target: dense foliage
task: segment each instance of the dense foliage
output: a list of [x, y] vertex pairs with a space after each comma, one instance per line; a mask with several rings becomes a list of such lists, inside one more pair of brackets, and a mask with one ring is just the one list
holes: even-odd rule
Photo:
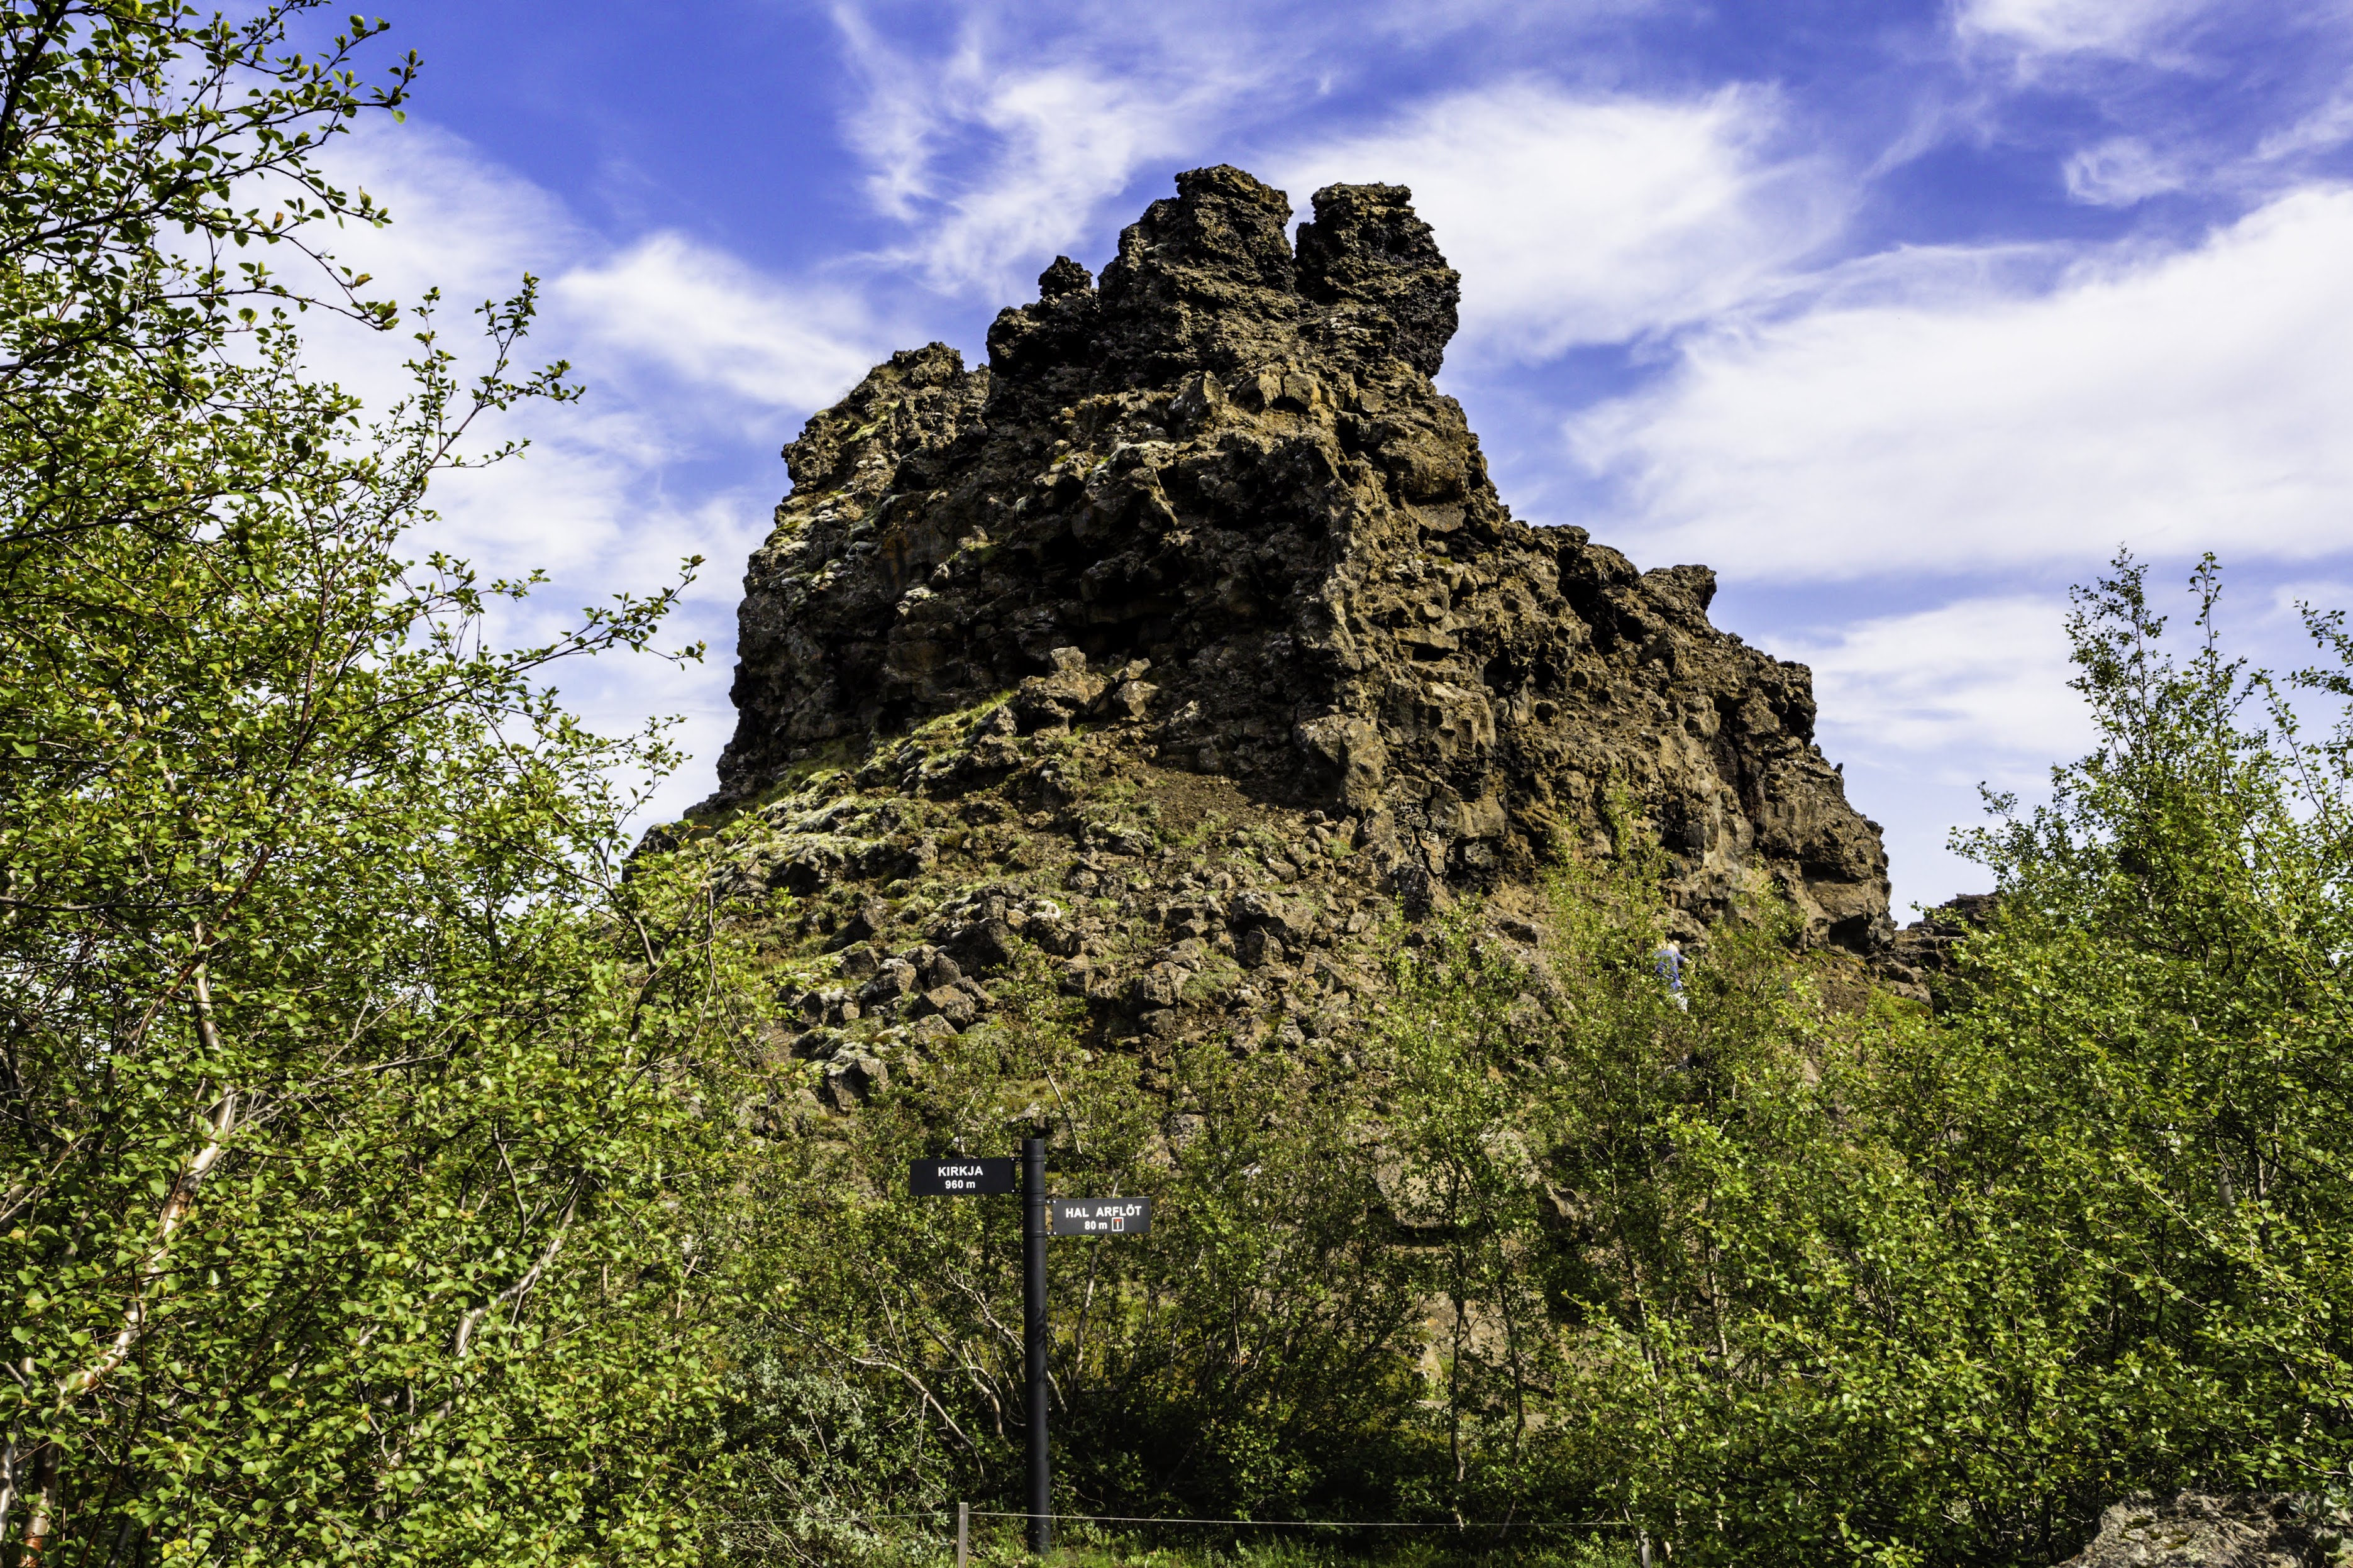
[[1771, 889], [1706, 936], [1682, 998], [1657, 973], [1662, 866], [1643, 824], [1618, 821], [1615, 857], [1558, 868], [1540, 952], [1504, 939], [1475, 901], [1389, 936], [1386, 999], [1353, 1032], [1252, 1050], [1212, 1040], [1152, 1061], [1089, 1047], [1038, 953], [975, 1026], [848, 1116], [807, 1100], [782, 1050], [775, 900], [728, 891], [725, 829], [628, 860], [618, 778], [667, 761], [657, 732], [617, 743], [585, 732], [540, 684], [552, 660], [648, 645], [670, 595], [619, 603], [549, 646], [493, 651], [481, 624], [511, 584], [402, 553], [437, 475], [462, 462], [475, 420], [521, 399], [568, 397], [561, 374], [512, 371], [533, 294], [485, 308], [489, 365], [470, 381], [417, 314], [410, 400], [372, 416], [304, 368], [293, 321], [307, 308], [397, 324], [304, 237], [384, 215], [318, 174], [318, 148], [362, 112], [398, 112], [416, 63], [368, 89], [351, 69], [372, 24], [301, 52], [309, 0], [222, 20], [132, 0], [0, 0], [0, 1563], [580, 1562], [860, 1558], [923, 1545], [955, 1500], [1012, 1507], [1021, 1468], [1017, 1205], [906, 1200], [907, 1158], [1048, 1132], [1061, 1190], [1155, 1196], [1150, 1237], [1051, 1249], [1062, 1506], [1114, 1514], [1537, 1522], [1565, 1552], [1720, 1562], [2050, 1563], [2118, 1495], [2184, 1483], [2347, 1490], [2353, 1229], [2346, 1142], [2353, 647], [2337, 617], [2309, 617], [2322, 665], [2278, 681], [2220, 651], [2213, 570], [2198, 574], [2198, 645], [2175, 658], [2134, 563], [2083, 595], [2072, 630], [2098, 747], [2055, 775], [2052, 803], [1968, 837], [2000, 894], [1927, 1009], [1875, 992], [1852, 964], [1800, 950]]
[[[520, 398], [566, 395], [558, 374], [509, 375], [531, 293], [486, 310], [491, 363], [469, 385], [420, 318], [411, 399], [364, 426], [351, 399], [303, 372], [290, 315], [311, 300], [390, 325], [345, 274], [307, 262], [292, 282], [219, 258], [323, 218], [380, 216], [316, 176], [316, 146], [353, 114], [398, 103], [410, 66], [377, 92], [345, 69], [362, 26], [307, 58], [286, 41], [309, 5], [278, 5], [234, 24], [160, 5], [42, 2], [0, 14], [0, 1307], [10, 1378], [0, 1385], [0, 1551], [21, 1563], [657, 1561], [676, 1544], [679, 1488], [716, 1374], [694, 1280], [712, 1265], [693, 1238], [713, 1137], [681, 1089], [697, 1042], [715, 1037], [707, 908], [653, 876], [620, 887], [617, 768], [664, 760], [652, 737], [617, 744], [586, 734], [534, 682], [550, 659], [646, 643], [669, 596], [621, 604], [552, 646], [498, 654], [477, 635], [490, 600], [522, 590], [399, 553], [434, 475], [458, 463], [470, 421]], [[275, 189], [275, 213], [235, 205]]]
[[[1936, 1013], [1871, 993], [1838, 962], [1798, 953], [1774, 899], [1711, 932], [1682, 1006], [1657, 975], [1659, 863], [1638, 823], [1620, 823], [1619, 858], [1560, 871], [1542, 958], [1497, 941], [1476, 908], [1395, 939], [1392, 1001], [1352, 1049], [1180, 1058], [1168, 1116], [1145, 1119], [1131, 1059], [1089, 1057], [1040, 1016], [1005, 1034], [975, 1033], [940, 1075], [885, 1099], [823, 1154], [832, 1173], [783, 1177], [781, 1256], [803, 1260], [753, 1322], [757, 1388], [732, 1437], [756, 1455], [745, 1549], [849, 1550], [868, 1517], [1019, 1495], [1012, 1208], [892, 1201], [898, 1161], [1022, 1117], [1063, 1129], [1056, 1170], [1088, 1191], [1152, 1191], [1165, 1216], [1147, 1243], [1057, 1247], [1057, 1413], [1067, 1427], [1066, 1506], [1119, 1514], [1603, 1520], [1693, 1561], [2051, 1563], [2073, 1552], [2105, 1502], [2178, 1485], [2346, 1490], [2352, 1214], [2344, 1158], [2348, 731], [2306, 741], [2286, 696], [2328, 704], [2349, 690], [2341, 624], [2312, 617], [2329, 664], [2284, 684], [2226, 660], [2210, 635], [2184, 660], [2168, 658], [2137, 565], [2083, 595], [2073, 632], [2100, 747], [2055, 774], [2052, 805], [1967, 838], [1999, 882], [1998, 911], [1939, 982]], [[2212, 632], [2217, 580], [2200, 572], [2198, 626]]]
[[[1487, 1107], [1423, 1149], [1458, 1191], [1509, 1197], [1511, 1166], [1559, 1205], [1483, 1210], [1487, 1310], [1508, 1324], [1514, 1268], [1542, 1277], [1551, 1310], [1498, 1345], [1544, 1344], [1564, 1359], [1534, 1380], [1482, 1354], [1488, 1453], [1527, 1446], [1515, 1402], [1541, 1389], [1560, 1484], [1591, 1488], [1696, 1558], [2052, 1562], [2074, 1551], [2100, 1507], [2128, 1492], [2187, 1485], [2346, 1490], [2353, 1187], [2346, 1171], [2348, 729], [2307, 742], [2278, 684], [2224, 658], [2214, 637], [2218, 584], [2210, 564], [2195, 581], [2200, 642], [2184, 660], [2167, 656], [2141, 568], [2129, 563], [2082, 596], [2071, 630], [2100, 746], [2055, 775], [2052, 805], [1967, 838], [1999, 886], [1995, 918], [1968, 944], [1938, 1018], [1881, 1004], [1859, 1015], [1829, 1012], [1763, 922], [1717, 932], [1687, 1015], [1643, 995], [1639, 856], [1568, 897], [1563, 960], [1572, 1001], [1517, 1096], [1458, 1065], [1443, 1079]], [[1423, 1049], [1449, 1059], [1494, 1034], [1445, 1015], [1478, 994], [1475, 973], [1428, 976]], [[2329, 664], [2293, 682], [2323, 701], [2348, 691], [2341, 623], [2310, 617]]]

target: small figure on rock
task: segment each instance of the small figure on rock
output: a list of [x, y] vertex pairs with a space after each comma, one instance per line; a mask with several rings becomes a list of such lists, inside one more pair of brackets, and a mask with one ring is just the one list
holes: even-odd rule
[[1682, 975], [1685, 960], [1678, 941], [1670, 938], [1652, 954], [1653, 967], [1667, 987], [1671, 1001], [1680, 1010], [1688, 1011], [1688, 1000]]

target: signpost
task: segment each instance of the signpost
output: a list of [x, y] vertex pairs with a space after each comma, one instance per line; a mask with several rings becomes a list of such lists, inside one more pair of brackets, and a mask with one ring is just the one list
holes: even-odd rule
[[1017, 1191], [1015, 1161], [1009, 1157], [963, 1157], [949, 1159], [918, 1159], [911, 1162], [910, 1190], [912, 1195], [971, 1195], [1002, 1194]]
[[1055, 1236], [1143, 1235], [1150, 1229], [1151, 1200], [1147, 1197], [1102, 1199], [1054, 1199], [1050, 1201], [1050, 1232]]
[[[1015, 1181], [1015, 1161], [1009, 1157], [919, 1159], [910, 1162], [911, 1195], [957, 1196], [1004, 1194], [1018, 1190], [1023, 1194], [1024, 1321], [1030, 1550], [1042, 1555], [1051, 1543], [1050, 1455], [1049, 1426], [1046, 1245], [1049, 1236], [1096, 1236], [1141, 1235], [1149, 1231], [1152, 1206], [1150, 1198], [1050, 1199], [1046, 1193], [1044, 1139], [1024, 1139], [1018, 1190]], [[964, 1505], [959, 1505], [959, 1568], [964, 1544]]]

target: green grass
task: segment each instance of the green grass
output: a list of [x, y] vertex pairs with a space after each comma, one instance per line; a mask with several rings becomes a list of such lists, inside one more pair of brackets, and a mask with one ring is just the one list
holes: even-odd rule
[[[975, 1568], [1633, 1568], [1637, 1557], [1630, 1539], [1621, 1529], [1505, 1535], [1495, 1531], [1392, 1532], [1306, 1531], [1278, 1527], [1182, 1526], [1124, 1531], [1085, 1525], [1065, 1525], [1054, 1548], [1041, 1559], [1026, 1550], [1019, 1521], [975, 1521], [969, 1559]], [[866, 1560], [877, 1568], [947, 1568], [954, 1561], [953, 1536], [895, 1541]]]
[[[1182, 1543], [1171, 1541], [1147, 1543], [1108, 1537], [1057, 1549], [1044, 1561], [1053, 1568], [1318, 1568], [1366, 1565], [1370, 1568], [1469, 1568], [1488, 1564], [1531, 1568], [1630, 1568], [1634, 1553], [1625, 1542], [1549, 1533], [1544, 1538], [1499, 1539], [1493, 1532], [1478, 1532], [1479, 1544], [1451, 1542], [1433, 1531], [1405, 1542], [1349, 1540], [1344, 1532], [1331, 1532], [1341, 1539], [1285, 1539], [1300, 1532], [1286, 1531], [1262, 1538]], [[1196, 1529], [1196, 1536], [1219, 1532]]]

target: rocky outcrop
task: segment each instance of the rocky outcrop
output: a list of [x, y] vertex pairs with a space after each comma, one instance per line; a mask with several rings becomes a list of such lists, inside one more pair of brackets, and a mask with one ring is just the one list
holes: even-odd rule
[[1039, 767], [1039, 738], [1085, 734], [1145, 769], [1212, 778], [1303, 837], [1309, 819], [1366, 855], [1356, 874], [1410, 907], [1525, 878], [1563, 847], [1606, 847], [1615, 791], [1672, 858], [1673, 900], [1696, 922], [1768, 882], [1786, 888], [1814, 939], [1873, 952], [1889, 937], [1884, 851], [1815, 743], [1810, 677], [1709, 624], [1714, 574], [1696, 564], [1642, 571], [1577, 527], [1529, 528], [1502, 504], [1460, 405], [1431, 384], [1455, 325], [1458, 281], [1400, 186], [1330, 186], [1290, 243], [1288, 201], [1239, 169], [1193, 170], [1127, 230], [1099, 283], [1066, 258], [1044, 272], [1038, 301], [999, 314], [981, 369], [939, 343], [893, 355], [785, 450], [794, 487], [747, 573], [734, 699], [741, 714], [712, 808], [751, 805], [827, 758], [905, 800], [944, 800]]
[[1996, 894], [1963, 894], [1925, 911], [1922, 918], [1895, 931], [1886, 950], [1878, 955], [1877, 965], [1882, 975], [1904, 993], [1924, 1001], [1931, 998], [1927, 980], [1934, 975], [1948, 975], [1956, 972], [1957, 949], [1967, 938], [1985, 929], [1991, 921], [1999, 900]]
[[2150, 1498], [2129, 1499], [2105, 1510], [2096, 1537], [2061, 1568], [2342, 1568], [2348, 1560], [2348, 1515], [2312, 1498], [2268, 1494], [2211, 1494], [2185, 1491], [2164, 1502]]
[[1992, 923], [2000, 900], [1998, 894], [1961, 894], [1923, 912], [1923, 918], [1894, 931], [1891, 940], [1870, 958], [1873, 982], [1893, 994], [1946, 1012], [1955, 1006], [1966, 991], [1960, 983], [1962, 948], [1967, 940], [1985, 931]]

